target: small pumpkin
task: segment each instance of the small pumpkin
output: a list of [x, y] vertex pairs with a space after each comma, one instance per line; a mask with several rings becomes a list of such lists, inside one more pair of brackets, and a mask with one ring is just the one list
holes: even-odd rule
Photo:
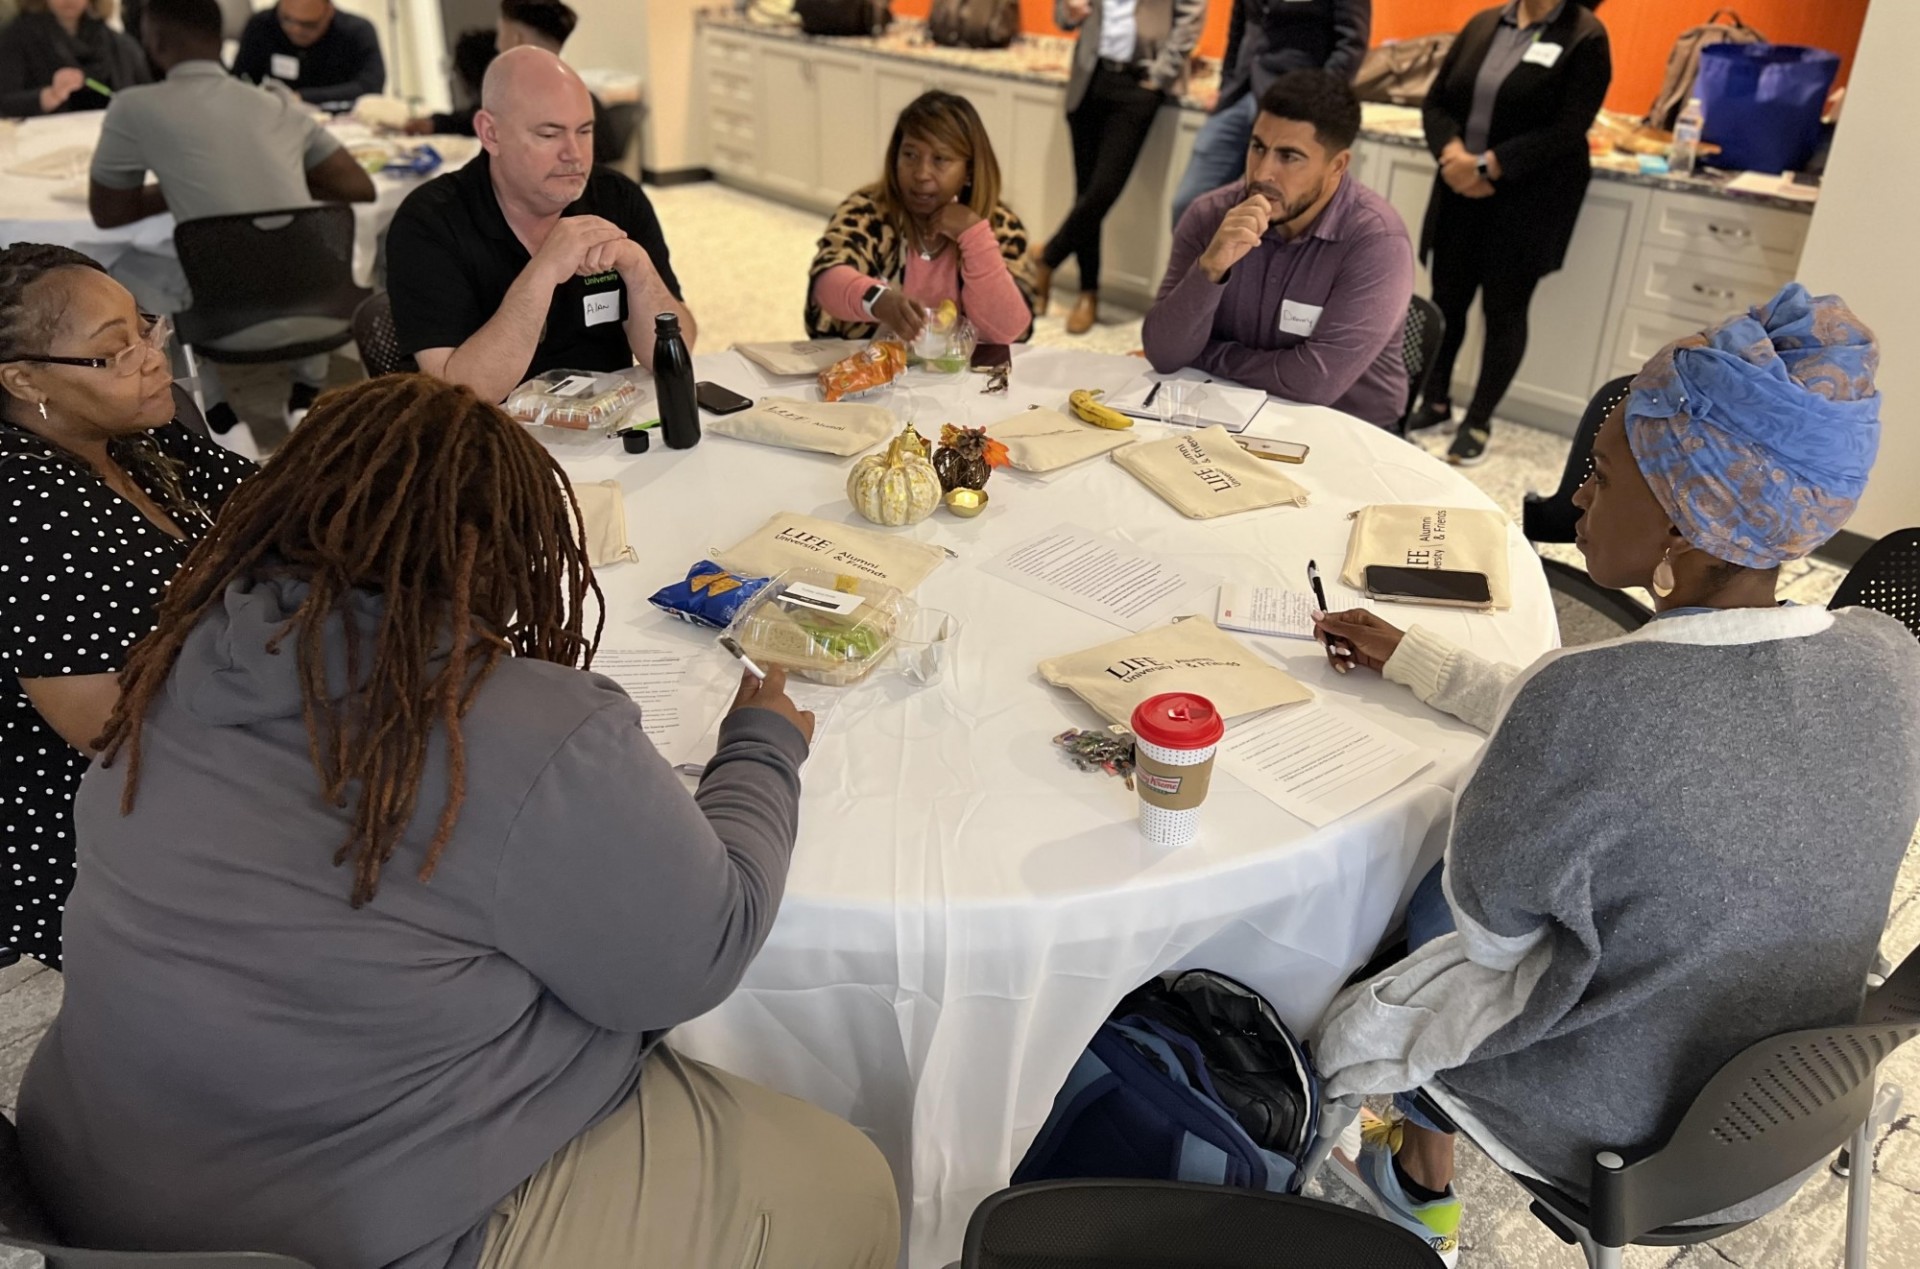
[[927, 454], [927, 443], [910, 425], [882, 451], [864, 457], [854, 465], [847, 486], [848, 497], [860, 514], [871, 522], [891, 526], [914, 524], [930, 516], [939, 504], [942, 492], [939, 478]]
[[939, 476], [943, 492], [957, 488], [982, 489], [994, 468], [1008, 465], [1010, 460], [1006, 444], [987, 436], [984, 428], [959, 428], [948, 424], [943, 426], [940, 446], [933, 456], [933, 464]]

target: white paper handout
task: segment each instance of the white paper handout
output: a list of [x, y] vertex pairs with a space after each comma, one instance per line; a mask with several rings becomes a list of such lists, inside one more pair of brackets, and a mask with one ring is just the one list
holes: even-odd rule
[[1275, 588], [1222, 585], [1216, 607], [1215, 624], [1224, 629], [1262, 635], [1309, 639], [1314, 638], [1311, 615], [1316, 603], [1312, 594]]
[[1063, 525], [1008, 550], [982, 566], [986, 572], [1137, 633], [1165, 622], [1175, 616], [1204, 610], [1204, 592], [1216, 584], [1215, 578], [1192, 572], [1074, 526]]
[[1215, 381], [1202, 371], [1185, 369], [1170, 374], [1148, 373], [1125, 388], [1107, 395], [1101, 403], [1133, 418], [1199, 428], [1219, 425], [1234, 433], [1245, 432], [1269, 398], [1262, 390]]
[[1321, 696], [1305, 705], [1270, 711], [1230, 727], [1221, 747], [1220, 760], [1225, 770], [1290, 813], [1319, 829], [1399, 786], [1433, 763], [1435, 754], [1373, 724], [1355, 712]]
[[597, 650], [591, 670], [616, 681], [641, 708], [643, 729], [658, 750], [672, 762], [687, 739], [691, 719], [680, 695], [690, 660], [689, 652], [662, 648], [601, 648]]

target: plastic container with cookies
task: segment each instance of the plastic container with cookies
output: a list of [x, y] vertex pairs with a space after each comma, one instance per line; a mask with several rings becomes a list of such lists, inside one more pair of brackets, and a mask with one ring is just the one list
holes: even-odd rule
[[507, 413], [523, 423], [581, 431], [609, 431], [621, 423], [640, 398], [641, 390], [633, 381], [618, 374], [558, 369], [547, 371], [523, 383], [508, 396], [503, 406]]
[[736, 613], [727, 630], [751, 659], [762, 665], [780, 665], [804, 679], [832, 685], [852, 684], [864, 678], [886, 658], [911, 615], [912, 603], [897, 589], [879, 582], [805, 568], [782, 571]]

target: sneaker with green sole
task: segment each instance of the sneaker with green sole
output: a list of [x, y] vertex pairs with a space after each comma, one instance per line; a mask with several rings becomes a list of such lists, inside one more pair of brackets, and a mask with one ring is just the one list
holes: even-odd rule
[[1401, 1128], [1399, 1119], [1389, 1121], [1362, 1110], [1360, 1154], [1357, 1159], [1349, 1157], [1343, 1149], [1336, 1149], [1332, 1157], [1334, 1174], [1356, 1192], [1380, 1217], [1423, 1238], [1449, 1269], [1458, 1263], [1458, 1235], [1463, 1205], [1451, 1185], [1440, 1199], [1420, 1203], [1407, 1194], [1394, 1171], [1392, 1159], [1399, 1143]]

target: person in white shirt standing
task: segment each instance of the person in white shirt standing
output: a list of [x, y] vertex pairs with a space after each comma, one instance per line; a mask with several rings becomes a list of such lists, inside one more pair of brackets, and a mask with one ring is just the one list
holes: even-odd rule
[[1055, 21], [1062, 29], [1079, 30], [1066, 101], [1075, 164], [1076, 196], [1074, 206], [1052, 239], [1035, 250], [1040, 314], [1045, 314], [1052, 272], [1071, 257], [1078, 260], [1080, 299], [1066, 322], [1069, 334], [1084, 334], [1097, 322], [1102, 223], [1120, 196], [1161, 106], [1178, 95], [1187, 80], [1187, 67], [1204, 25], [1207, 0], [1055, 0]]

